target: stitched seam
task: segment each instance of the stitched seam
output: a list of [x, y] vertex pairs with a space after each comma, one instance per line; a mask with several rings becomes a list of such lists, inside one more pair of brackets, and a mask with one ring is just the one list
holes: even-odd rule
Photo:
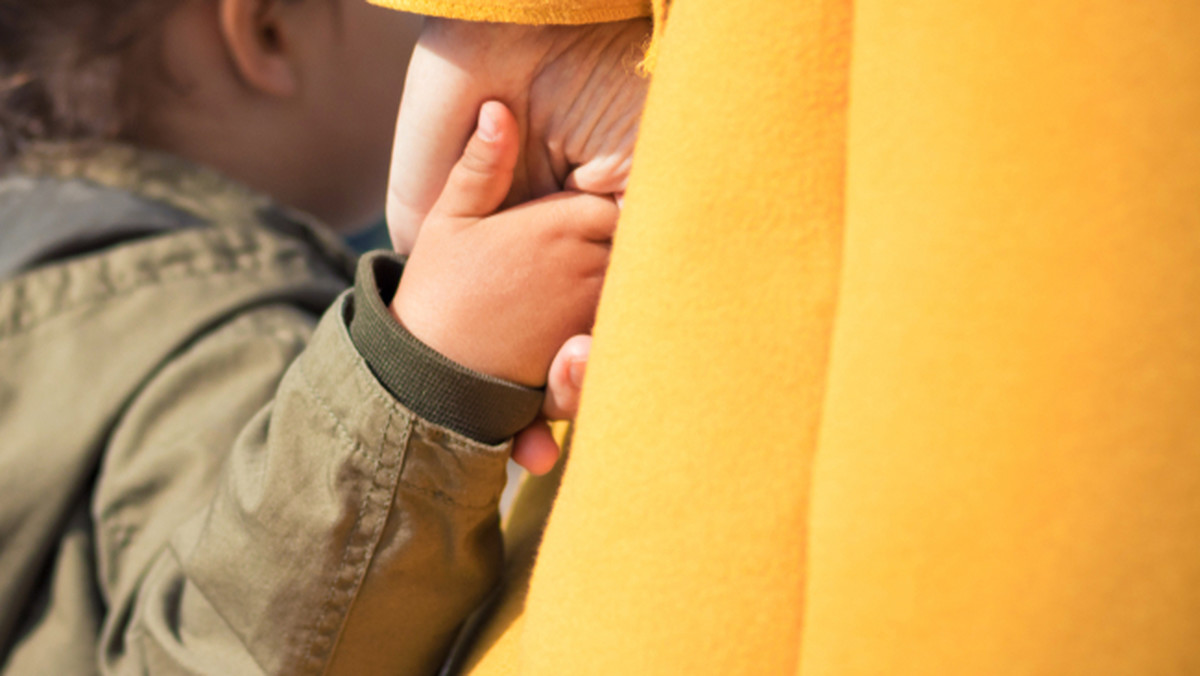
[[[396, 415], [393, 411], [388, 416], [380, 437], [376, 455], [376, 472], [371, 478], [371, 489], [365, 498], [365, 505], [377, 500], [382, 511], [375, 514], [375, 523], [362, 535], [366, 540], [362, 546], [361, 558], [357, 563], [351, 587], [347, 589], [341, 612], [341, 618], [324, 657], [325, 665], [323, 672], [328, 671], [347, 621], [352, 611], [382, 537], [393, 506], [405, 449], [411, 434], [411, 419], [406, 420], [399, 458], [390, 458], [386, 448]], [[388, 470], [386, 481], [382, 481], [381, 469]]]
[[[136, 292], [173, 283], [206, 279], [217, 279], [223, 276], [247, 275], [273, 269], [288, 273], [280, 280], [273, 280], [274, 285], [293, 282], [292, 275], [295, 271], [288, 270], [272, 261], [253, 258], [251, 264], [235, 263], [233, 268], [208, 270], [191, 270], [181, 273], [154, 277], [116, 289], [105, 289], [105, 293], [101, 293], [56, 306], [54, 310], [48, 312], [28, 322], [15, 322], [7, 328], [0, 322], [0, 341], [19, 336], [45, 325], [76, 308], [121, 298]], [[14, 286], [14, 294], [19, 297], [24, 296], [26, 285]], [[306, 268], [301, 272], [312, 272]]]
[[[315, 674], [323, 673], [327, 665], [322, 662], [322, 656], [318, 654], [317, 641], [333, 632], [323, 628], [336, 612], [334, 597], [337, 587], [338, 579], [346, 567], [353, 541], [368, 508], [370, 491], [366, 491], [352, 527], [346, 541], [340, 563], [323, 601], [320, 606], [321, 610], [312, 631], [313, 635], [304, 654], [303, 672]], [[361, 445], [354, 441], [344, 424], [331, 408], [318, 394], [302, 368], [299, 369], [305, 391], [311, 396], [326, 414], [330, 416], [339, 435], [346, 437], [352, 446], [350, 457], [357, 457], [362, 453]], [[380, 459], [376, 456], [375, 463], [377, 472]], [[330, 648], [326, 648], [324, 652], [328, 655]]]
[[[386, 521], [382, 518], [370, 533], [361, 533], [373, 502], [377, 499], [383, 504], [380, 492], [394, 492], [394, 486], [398, 483], [400, 462], [385, 464], [385, 445], [396, 414], [393, 408], [388, 415], [374, 460], [374, 471], [366, 479], [370, 482], [362, 497], [362, 502], [345, 542], [342, 558], [322, 604], [319, 616], [312, 630], [312, 637], [304, 654], [303, 673], [322, 674], [327, 670], [336, 644], [373, 556]], [[366, 449], [353, 438], [345, 424], [315, 388], [302, 363], [298, 371], [304, 390], [331, 419], [338, 433], [352, 443], [351, 457], [363, 459], [368, 455]], [[381, 486], [379, 479], [384, 468], [395, 469], [395, 476]], [[339, 583], [346, 584], [346, 599], [339, 601], [336, 597], [339, 593]], [[389, 404], [388, 400], [377, 393], [370, 398], [378, 403]], [[362, 547], [361, 560], [351, 561], [357, 547]], [[348, 573], [354, 573], [346, 583], [342, 582]], [[317, 645], [324, 638], [328, 644], [323, 647]], [[407, 424], [410, 434], [412, 421]]]
[[[232, 275], [261, 270], [261, 265], [218, 270], [198, 271], [190, 271], [177, 276], [173, 275], [149, 279], [115, 289], [105, 289], [106, 292], [82, 298], [70, 303], [62, 304], [28, 324], [22, 322], [19, 326], [6, 330], [0, 328], [0, 338], [6, 338], [20, 335], [45, 324], [76, 308], [120, 298], [156, 286], [164, 286], [170, 283], [200, 279], [218, 278], [222, 275]], [[25, 287], [23, 285], [18, 293], [22, 295]]]
[[[341, 579], [352, 565], [355, 578], [359, 578], [358, 564], [350, 561], [361, 527], [370, 506], [372, 490], [366, 490], [363, 495], [361, 504], [345, 543], [341, 561], [326, 593], [316, 625], [316, 629], [306, 652], [306, 670], [312, 673], [324, 673], [328, 666], [328, 657], [332, 654], [333, 642], [332, 637], [339, 633], [346, 615], [338, 608], [347, 604], [338, 604], [335, 599]], [[329, 645], [323, 648], [318, 648], [317, 643], [320, 638], [329, 639]], [[381, 460], [377, 455], [375, 459], [375, 473], [379, 473]]]
[[[333, 409], [318, 392], [309, 378], [301, 361], [297, 373], [302, 391], [310, 397], [319, 409], [333, 424], [334, 431], [342, 445], [349, 448], [349, 457], [354, 458], [362, 457], [364, 453], [362, 445], [354, 437]], [[319, 619], [313, 631], [315, 635], [305, 653], [306, 663], [301, 673], [320, 673], [324, 668], [319, 664], [309, 663], [309, 656], [313, 651], [316, 640], [324, 633], [318, 629], [323, 620]], [[249, 645], [245, 643], [244, 638], [237, 634], [253, 660], [259, 662]], [[367, 504], [364, 500], [364, 505], [357, 516], [353, 531], [357, 529]], [[322, 604], [322, 608], [332, 603], [328, 595]], [[331, 585], [330, 594], [335, 589]], [[343, 566], [346, 555], [343, 554]]]
[[[381, 434], [375, 458], [375, 470], [368, 479], [370, 487], [363, 497], [363, 504], [350, 535], [347, 539], [341, 566], [345, 571], [339, 571], [329, 589], [321, 618], [318, 622], [318, 633], [309, 649], [310, 667], [320, 667], [320, 674], [328, 671], [332, 657], [376, 551], [386, 523], [392, 501], [386, 499], [389, 494], [394, 496], [400, 462], [388, 462], [385, 447], [395, 416], [390, 413]], [[325, 637], [326, 645], [316, 654], [316, 640]], [[382, 517], [372, 508], [377, 506], [384, 506]], [[384, 479], [384, 470], [388, 470], [388, 476]]]

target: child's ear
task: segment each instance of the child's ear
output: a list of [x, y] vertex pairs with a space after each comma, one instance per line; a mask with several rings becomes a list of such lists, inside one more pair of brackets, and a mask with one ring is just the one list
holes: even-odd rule
[[219, 0], [219, 23], [221, 32], [235, 69], [243, 81], [250, 87], [268, 95], [280, 97], [290, 97], [297, 93], [299, 81], [293, 46], [290, 42], [291, 35], [285, 28], [282, 0]]

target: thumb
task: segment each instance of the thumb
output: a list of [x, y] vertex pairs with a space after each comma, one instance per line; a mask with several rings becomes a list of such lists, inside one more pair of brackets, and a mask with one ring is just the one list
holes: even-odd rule
[[516, 120], [507, 107], [496, 101], [488, 101], [481, 106], [477, 125], [460, 158], [451, 171], [444, 188], [430, 215], [455, 218], [480, 218], [490, 215], [501, 206], [512, 184], [514, 171], [519, 153], [519, 134]]

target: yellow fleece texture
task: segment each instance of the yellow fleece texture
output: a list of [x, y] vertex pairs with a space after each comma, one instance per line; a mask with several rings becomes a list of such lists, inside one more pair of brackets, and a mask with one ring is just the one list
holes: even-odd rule
[[532, 25], [555, 24], [581, 24], [607, 22], [642, 17], [651, 16], [651, 0], [367, 0], [372, 4], [425, 15], [457, 19], [528, 24]]
[[779, 674], [795, 668], [800, 637], [809, 474], [823, 394], [840, 256], [850, 13], [848, 0], [760, 3], [753, 10], [721, 0], [674, 2], [661, 47], [632, 178], [598, 319], [583, 411], [577, 422], [574, 449], [543, 542], [526, 604], [520, 660], [521, 674]]
[[818, 0], [675, 0], [663, 35], [631, 184], [599, 317], [575, 446], [537, 558], [538, 512], [555, 492], [536, 483], [509, 526], [513, 558], [499, 611], [476, 643], [471, 674], [802, 674], [1179, 674], [1200, 672], [1200, 125], [1200, 5], [1192, 0], [1005, 0], [858, 0]]
[[1004, 0], [859, 0], [856, 7], [844, 272], [823, 427], [813, 478], [803, 676], [967, 674], [1200, 674], [1200, 92], [1200, 4], [1191, 0]]

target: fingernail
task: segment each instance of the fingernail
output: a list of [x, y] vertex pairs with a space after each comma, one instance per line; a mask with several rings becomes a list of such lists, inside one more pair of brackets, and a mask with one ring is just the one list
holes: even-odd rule
[[496, 116], [491, 110], [491, 106], [484, 104], [481, 108], [478, 123], [478, 134], [486, 141], [495, 141], [499, 134], [499, 124]]
[[575, 359], [570, 361], [569, 371], [569, 375], [573, 385], [577, 388], [582, 388], [587, 362], [585, 359]]

